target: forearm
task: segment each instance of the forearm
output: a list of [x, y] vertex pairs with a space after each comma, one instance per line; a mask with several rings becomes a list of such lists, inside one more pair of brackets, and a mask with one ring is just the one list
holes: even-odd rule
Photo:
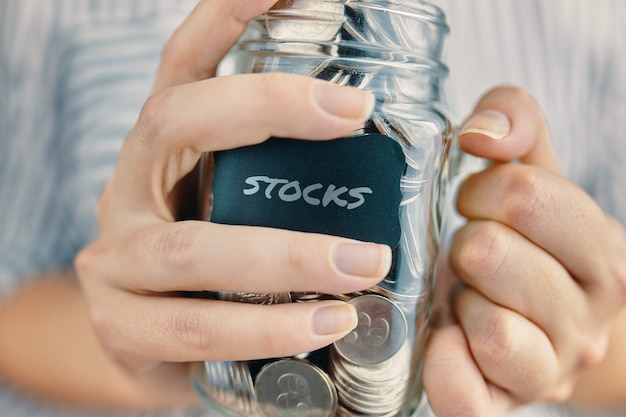
[[51, 274], [19, 293], [0, 308], [0, 331], [2, 342], [0, 346], [0, 373], [12, 383], [44, 399], [63, 404], [109, 408], [139, 408], [144, 409], [157, 407], [158, 400], [150, 396], [148, 390], [107, 357], [99, 345], [92, 331], [85, 304], [80, 289], [68, 272]]
[[624, 381], [626, 377], [626, 307], [618, 317], [614, 324], [606, 359], [601, 363], [585, 372], [577, 385], [572, 398], [572, 403], [586, 407], [617, 408], [622, 409], [626, 408], [626, 385]]

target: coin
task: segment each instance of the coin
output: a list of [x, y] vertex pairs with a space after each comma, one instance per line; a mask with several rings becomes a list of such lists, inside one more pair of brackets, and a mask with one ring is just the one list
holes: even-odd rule
[[341, 29], [344, 19], [344, 6], [338, 0], [328, 1], [292, 1], [280, 1], [271, 9], [255, 20], [267, 31], [268, 36], [274, 39], [287, 39], [291, 40], [300, 39], [323, 41], [328, 41], [334, 38]]
[[341, 405], [361, 414], [380, 416], [394, 416], [404, 403], [410, 379], [411, 371], [410, 363], [411, 349], [408, 340], [395, 356], [384, 362], [374, 365], [357, 365], [347, 360], [337, 353], [336, 349], [331, 350], [330, 375], [337, 389], [339, 400]]
[[219, 361], [206, 361], [204, 364], [204, 374], [203, 383], [204, 393], [208, 398], [221, 406], [234, 411], [238, 414], [249, 414], [257, 411], [257, 401], [255, 395], [253, 383], [249, 368], [247, 362]]
[[355, 307], [358, 317], [358, 324], [352, 332], [333, 344], [339, 354], [351, 362], [362, 365], [374, 365], [385, 361], [393, 357], [405, 343], [408, 332], [408, 327], [405, 315], [399, 307], [391, 300], [379, 295], [368, 294], [354, 298], [348, 302]]
[[256, 393], [259, 405], [265, 417], [331, 417], [335, 416], [338, 401], [335, 387], [329, 376], [319, 368], [305, 361], [294, 359], [282, 359], [265, 365], [256, 377], [255, 384]]
[[331, 351], [331, 369], [333, 376], [342, 377], [349, 380], [362, 391], [367, 391], [369, 390], [378, 392], [387, 389], [395, 389], [399, 382], [408, 380], [409, 376], [411, 361], [411, 348], [407, 341], [397, 354], [388, 360], [378, 364], [365, 366], [355, 364], [342, 358], [341, 356], [337, 355], [336, 349]]
[[232, 292], [223, 291], [219, 293], [219, 300], [244, 303], [265, 305], [282, 304], [291, 302], [291, 297], [289, 292], [281, 293], [270, 293], [266, 294], [262, 293]]

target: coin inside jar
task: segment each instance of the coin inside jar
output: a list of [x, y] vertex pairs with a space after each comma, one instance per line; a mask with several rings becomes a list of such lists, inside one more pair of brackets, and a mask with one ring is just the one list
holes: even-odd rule
[[219, 293], [219, 300], [252, 304], [270, 305], [277, 304], [282, 304], [291, 302], [291, 298], [289, 292], [279, 293], [258, 293], [236, 292], [227, 292], [223, 291]]
[[295, 359], [282, 359], [265, 365], [259, 372], [255, 381], [256, 395], [261, 409], [265, 417], [333, 417], [336, 413], [338, 402], [337, 392], [333, 383], [328, 375], [316, 366], [308, 362]]
[[401, 309], [392, 301], [380, 295], [369, 294], [353, 298], [349, 303], [353, 305], [357, 311], [358, 321], [357, 327], [349, 334], [334, 343], [335, 348], [340, 355], [351, 362], [362, 365], [374, 365], [385, 361], [391, 358], [399, 351], [406, 341], [408, 330], [406, 318]]

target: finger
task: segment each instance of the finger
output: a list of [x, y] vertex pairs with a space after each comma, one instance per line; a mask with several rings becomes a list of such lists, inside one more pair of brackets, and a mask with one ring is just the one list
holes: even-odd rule
[[350, 87], [344, 87], [306, 77], [284, 74], [255, 74], [215, 78], [166, 90], [152, 95], [142, 110], [137, 124], [124, 144], [113, 181], [118, 192], [127, 199], [123, 212], [136, 205], [144, 212], [146, 202], [152, 207], [162, 202], [177, 182], [193, 168], [203, 152], [227, 149], [259, 143], [272, 136], [308, 139], [329, 139], [344, 136], [360, 126], [370, 114], [374, 103], [372, 94]]
[[388, 246], [361, 242], [330, 236], [289, 231], [269, 228], [222, 225], [199, 221], [186, 221], [160, 224], [146, 228], [127, 243], [115, 265], [113, 275], [120, 287], [129, 287], [136, 292], [201, 291], [240, 291], [262, 293], [296, 291], [315, 291], [333, 294], [347, 293], [371, 287], [384, 278], [391, 265], [391, 251]]
[[455, 287], [459, 282], [458, 276], [454, 271], [453, 267], [450, 261], [450, 245], [442, 246], [438, 250], [436, 273], [436, 284], [433, 290], [433, 296], [432, 305], [433, 313], [432, 322], [433, 326], [446, 325], [455, 322], [455, 318], [450, 305], [451, 297]]
[[611, 269], [611, 262], [606, 255], [614, 252], [607, 244], [607, 238], [613, 231], [609, 229], [606, 217], [593, 200], [580, 188], [559, 176], [538, 168], [515, 164], [504, 164], [495, 166], [469, 177], [459, 188], [457, 204], [459, 212], [465, 217], [473, 219], [489, 219], [505, 223], [560, 261], [584, 289], [603, 300], [601, 307], [614, 311], [623, 303], [623, 289]]
[[357, 322], [356, 312], [351, 305], [338, 301], [323, 301], [312, 303], [290, 303], [270, 306], [200, 299], [148, 296], [139, 296], [121, 292], [110, 298], [108, 308], [113, 314], [106, 323], [96, 321], [96, 330], [107, 348], [115, 357], [135, 366], [147, 361], [184, 362], [210, 360], [244, 360], [288, 356], [313, 351], [329, 344], [345, 335], [355, 327]]
[[559, 359], [549, 339], [541, 329], [521, 315], [491, 302], [474, 290], [467, 288], [458, 293], [455, 304], [457, 315], [468, 341], [472, 356], [481, 372], [487, 380], [524, 402], [552, 398], [554, 386], [559, 383], [560, 373]]
[[175, 85], [183, 84], [215, 76], [218, 64], [244, 31], [249, 20], [261, 14], [271, 6], [277, 0], [202, 0], [194, 9], [184, 22], [174, 33], [165, 46], [155, 86], [155, 91]]
[[493, 89], [483, 96], [459, 132], [459, 144], [464, 151], [477, 156], [497, 161], [508, 161], [518, 159], [525, 163], [542, 167], [552, 171], [558, 171], [558, 165], [552, 148], [549, 130], [546, 122], [539, 107], [533, 98], [526, 91], [510, 86], [501, 86]]
[[515, 231], [498, 222], [490, 221], [471, 221], [456, 233], [450, 249], [450, 262], [457, 275], [469, 286], [473, 288], [493, 303], [507, 308], [528, 319], [543, 329], [559, 354], [571, 362], [573, 355], [572, 348], [579, 349], [579, 343], [571, 343], [585, 340], [589, 335], [592, 314], [585, 293], [571, 278], [567, 270], [553, 257]]
[[[462, 330], [458, 325], [453, 325], [434, 330], [430, 338], [428, 349], [425, 356], [423, 375], [424, 385], [428, 395], [429, 402], [436, 416], [441, 417], [490, 417], [505, 415], [515, 404], [507, 393], [488, 383], [475, 363]], [[449, 400], [454, 397], [454, 401]]]

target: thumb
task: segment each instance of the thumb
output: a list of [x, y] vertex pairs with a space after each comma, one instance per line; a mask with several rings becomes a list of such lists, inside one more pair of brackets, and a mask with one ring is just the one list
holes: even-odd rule
[[277, 0], [203, 0], [198, 3], [190, 14], [170, 38], [163, 51], [161, 62], [154, 87], [155, 91], [216, 76], [217, 66], [221, 60], [243, 33], [249, 20], [265, 12]]
[[498, 86], [488, 92], [480, 99], [473, 112], [465, 121], [459, 132], [459, 144], [463, 151], [479, 157], [502, 162], [514, 160], [518, 160], [523, 163], [542, 167], [555, 172], [559, 171], [551, 142], [549, 129], [542, 113], [536, 101], [525, 91], [519, 88], [510, 86]]

